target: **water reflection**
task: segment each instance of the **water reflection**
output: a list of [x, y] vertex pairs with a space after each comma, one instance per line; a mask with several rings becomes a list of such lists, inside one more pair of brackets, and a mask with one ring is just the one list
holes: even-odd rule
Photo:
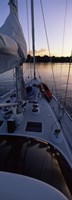
[[[54, 64], [51, 66], [51, 64], [45, 64], [39, 63], [41, 64], [36, 64], [36, 71], [38, 79], [40, 76], [40, 80], [41, 80], [46, 83], [55, 96], [57, 96], [57, 98], [61, 101], [62, 105], [65, 99], [65, 95], [67, 80], [69, 67], [69, 63], [61, 63], [63, 64], [58, 63]], [[65, 107], [71, 116], [72, 114], [72, 105], [71, 107], [72, 101], [72, 67], [71, 65], [70, 74], [68, 86], [67, 96], [66, 103], [66, 107]], [[31, 75], [33, 78], [33, 65], [28, 66], [30, 65], [25, 66], [24, 64], [24, 72], [25, 80], [28, 81], [28, 78], [30, 79]], [[29, 72], [29, 77], [28, 76], [27, 71]], [[52, 70], [53, 68], [53, 72], [52, 74]]]
[[[68, 73], [69, 68], [69, 64], [67, 63], [60, 64], [60, 63], [53, 64], [51, 68], [51, 64], [45, 64], [39, 63], [41, 64], [36, 64], [36, 71], [37, 77], [41, 79], [42, 81], [46, 83], [51, 90], [59, 99], [62, 103], [64, 102], [66, 86]], [[13, 88], [13, 83], [15, 87], [15, 77], [13, 77], [13, 72], [11, 69], [10, 71], [0, 75], [0, 95], [1, 95], [8, 91], [12, 88]], [[72, 115], [72, 105], [71, 107], [72, 101], [72, 67], [71, 65], [69, 81], [68, 90], [67, 94], [66, 107]], [[24, 78], [26, 82], [32, 78], [33, 76], [33, 64], [24, 64], [23, 68]], [[56, 85], [57, 95], [56, 93], [55, 88], [55, 84]], [[52, 71], [52, 67], [53, 69], [53, 74]], [[53, 76], [54, 74], [54, 78]], [[55, 77], [55, 81], [54, 79]]]

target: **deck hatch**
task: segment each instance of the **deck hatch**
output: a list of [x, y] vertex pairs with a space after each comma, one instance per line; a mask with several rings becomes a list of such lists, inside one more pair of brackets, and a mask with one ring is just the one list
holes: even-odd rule
[[27, 122], [26, 128], [25, 131], [32, 132], [42, 132], [42, 123], [40, 122]]

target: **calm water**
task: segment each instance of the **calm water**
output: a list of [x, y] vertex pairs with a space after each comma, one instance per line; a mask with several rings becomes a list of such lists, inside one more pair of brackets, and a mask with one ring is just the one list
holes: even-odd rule
[[[62, 101], [60, 102], [64, 103], [64, 101], [66, 101], [66, 108], [70, 113], [72, 116], [72, 67], [71, 65], [70, 72], [69, 80], [68, 84], [68, 88], [66, 100], [65, 100], [65, 96], [67, 81], [68, 74], [69, 68], [69, 64], [65, 64], [67, 63], [63, 64], [53, 64], [52, 66], [49, 64], [37, 64], [36, 67], [36, 73], [38, 78], [39, 78], [48, 85], [48, 86], [58, 99]], [[12, 70], [10, 71], [0, 75], [0, 95], [2, 95], [6, 92], [8, 92], [11, 88], [15, 87], [15, 77], [13, 76], [14, 72]], [[31, 79], [32, 76], [33, 78], [33, 65], [25, 64], [24, 64], [23, 68], [24, 78], [26, 82]]]

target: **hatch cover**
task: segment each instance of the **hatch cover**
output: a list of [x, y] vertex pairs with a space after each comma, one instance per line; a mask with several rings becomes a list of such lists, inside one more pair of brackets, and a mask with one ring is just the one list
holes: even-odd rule
[[27, 122], [26, 128], [25, 131], [32, 132], [42, 132], [42, 123], [40, 122]]

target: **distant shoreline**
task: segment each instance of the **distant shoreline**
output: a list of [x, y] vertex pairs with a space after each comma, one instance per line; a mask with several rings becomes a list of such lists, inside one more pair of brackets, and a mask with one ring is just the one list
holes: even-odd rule
[[[68, 63], [72, 62], [72, 58], [67, 56], [66, 57], [60, 56], [62, 57], [57, 57], [53, 56], [50, 58], [49, 56], [45, 55], [43, 56], [35, 56], [35, 62], [38, 63], [50, 63], [48, 62], [57, 63]], [[33, 63], [33, 57], [29, 54], [28, 53], [26, 62], [29, 63]]]

